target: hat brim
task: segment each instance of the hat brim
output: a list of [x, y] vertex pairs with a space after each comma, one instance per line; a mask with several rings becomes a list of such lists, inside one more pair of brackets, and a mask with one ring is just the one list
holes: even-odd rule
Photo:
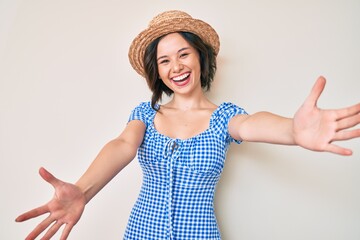
[[130, 63], [137, 73], [144, 77], [145, 75], [143, 61], [145, 50], [151, 42], [160, 37], [171, 33], [178, 32], [190, 32], [200, 37], [204, 42], [208, 44], [213, 48], [215, 55], [217, 55], [219, 51], [220, 44], [218, 35], [214, 29], [208, 24], [202, 20], [190, 18], [186, 19], [182, 18], [174, 18], [169, 21], [164, 21], [159, 23], [155, 25], [150, 26], [139, 34], [137, 36], [132, 42], [130, 46], [128, 55]]

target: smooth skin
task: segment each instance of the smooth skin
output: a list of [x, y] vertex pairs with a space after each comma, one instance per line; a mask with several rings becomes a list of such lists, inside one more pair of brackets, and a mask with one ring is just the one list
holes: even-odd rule
[[[360, 123], [360, 103], [347, 108], [331, 110], [324, 110], [317, 107], [317, 102], [326, 84], [325, 78], [321, 76], [316, 81], [309, 95], [295, 114], [293, 118], [287, 118], [267, 112], [260, 112], [250, 115], [238, 115], [232, 118], [229, 124], [228, 129], [232, 137], [236, 139], [251, 142], [261, 142], [288, 145], [297, 145], [309, 150], [327, 152], [348, 156], [352, 154], [351, 150], [334, 144], [335, 141], [347, 140], [360, 137], [360, 129], [352, 129]], [[145, 124], [138, 120], [133, 120], [127, 124], [120, 136], [106, 144], [87, 170], [75, 184], [67, 183], [60, 180], [43, 168], [39, 169], [40, 176], [54, 187], [55, 193], [51, 201], [42, 206], [25, 213], [16, 218], [17, 223], [49, 213], [48, 217], [44, 220], [27, 236], [27, 240], [34, 239], [44, 232], [43, 240], [50, 239], [65, 224], [60, 240], [66, 240], [73, 227], [79, 220], [87, 203], [115, 176], [131, 161], [135, 158], [137, 149], [142, 142], [145, 131]], [[163, 82], [174, 91], [173, 98], [167, 103], [161, 107], [154, 120], [155, 127], [161, 133], [174, 138], [185, 139], [197, 135], [208, 128], [210, 116], [217, 106], [207, 99], [201, 88], [200, 81], [200, 66], [198, 52], [178, 34], [174, 33], [163, 37], [158, 46], [158, 54], [161, 58], [158, 63], [159, 74]], [[188, 75], [188, 79], [181, 83], [175, 83], [174, 79]]]

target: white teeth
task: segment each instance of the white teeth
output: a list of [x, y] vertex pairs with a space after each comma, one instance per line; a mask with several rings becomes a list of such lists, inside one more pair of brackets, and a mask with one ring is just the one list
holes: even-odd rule
[[188, 77], [190, 74], [191, 73], [188, 73], [181, 75], [173, 78], [174, 81], [181, 81]]

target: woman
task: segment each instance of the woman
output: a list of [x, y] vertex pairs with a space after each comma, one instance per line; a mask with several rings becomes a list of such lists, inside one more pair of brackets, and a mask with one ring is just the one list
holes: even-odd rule
[[[348, 130], [360, 123], [360, 104], [338, 110], [322, 110], [316, 107], [316, 103], [325, 85], [325, 78], [319, 77], [310, 94], [293, 118], [286, 118], [267, 112], [261, 112], [249, 115], [241, 108], [231, 103], [223, 103], [217, 106], [206, 97], [204, 92], [210, 89], [216, 68], [216, 56], [220, 47], [218, 35], [210, 25], [181, 11], [168, 11], [158, 15], [151, 21], [149, 26], [134, 39], [129, 50], [129, 58], [132, 65], [139, 74], [145, 77], [153, 95], [151, 101], [139, 104], [131, 113], [128, 124], [119, 137], [107, 143], [85, 173], [76, 184], [66, 183], [56, 178], [44, 169], [40, 168], [40, 174], [44, 179], [55, 187], [55, 196], [49, 203], [21, 215], [15, 220], [20, 222], [47, 213], [51, 214], [29, 234], [27, 239], [33, 239], [50, 226], [49, 230], [45, 233], [44, 239], [49, 239], [65, 224], [61, 239], [66, 239], [72, 228], [80, 218], [86, 204], [118, 173], [137, 155], [143, 171], [143, 183], [139, 197], [134, 206], [130, 216], [124, 239], [221, 239], [214, 214], [213, 203], [214, 191], [222, 171], [227, 150], [231, 142], [251, 141], [300, 146], [313, 151], [325, 151], [343, 155], [351, 155], [352, 151], [333, 144], [334, 141], [352, 139], [360, 136], [360, 130]], [[171, 96], [170, 102], [160, 105], [163, 93]]]

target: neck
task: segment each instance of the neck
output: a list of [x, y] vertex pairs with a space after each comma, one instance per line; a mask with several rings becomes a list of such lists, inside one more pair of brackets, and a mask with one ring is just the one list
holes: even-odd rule
[[189, 96], [180, 95], [178, 94], [173, 96], [173, 97], [166, 105], [169, 107], [174, 108], [185, 111], [187, 110], [203, 108], [207, 108], [210, 106], [208, 105], [213, 105], [203, 93], [198, 95], [189, 97]]

